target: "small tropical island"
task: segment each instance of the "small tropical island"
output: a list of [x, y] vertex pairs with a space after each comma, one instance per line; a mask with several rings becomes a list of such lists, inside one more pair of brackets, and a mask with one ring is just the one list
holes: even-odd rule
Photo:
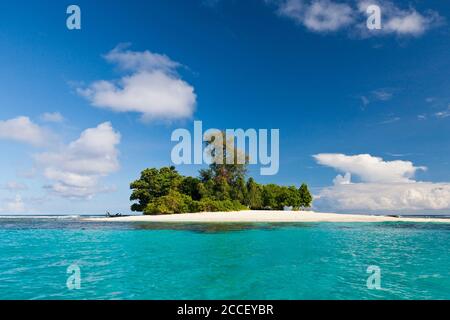
[[[224, 161], [220, 163], [216, 161], [209, 165], [207, 169], [200, 170], [199, 177], [184, 176], [179, 173], [174, 166], [170, 166], [159, 168], [149, 168], [142, 171], [139, 178], [130, 184], [131, 192], [130, 201], [134, 201], [130, 209], [138, 214], [132, 216], [99, 218], [87, 218], [83, 220], [95, 221], [137, 222], [190, 223], [251, 223], [258, 222], [271, 223], [290, 222], [288, 223], [307, 222], [439, 222], [450, 223], [450, 219], [388, 216], [384, 215], [326, 213], [311, 211], [313, 198], [306, 183], [302, 183], [299, 187], [270, 184], [259, 184], [251, 177], [246, 180], [248, 163], [240, 164], [228, 164]], [[226, 157], [226, 146], [224, 146], [224, 157]]]
[[[259, 185], [253, 178], [246, 179], [248, 169], [249, 157], [242, 151], [236, 148], [233, 141], [222, 140], [221, 145], [215, 145], [212, 137], [206, 144], [213, 147], [212, 152], [213, 157], [209, 168], [200, 170], [199, 177], [181, 176], [174, 166], [159, 168], [149, 168], [142, 171], [140, 178], [129, 185], [132, 190], [130, 200], [136, 202], [131, 205], [131, 210], [135, 212], [141, 212], [145, 215], [173, 214], [203, 212], [225, 212], [245, 210], [283, 210], [287, 208], [294, 210], [310, 208], [312, 204], [313, 198], [305, 182], [298, 188], [294, 186], [282, 186], [274, 184]], [[237, 158], [243, 155], [244, 160], [241, 164]]]
[[131, 183], [132, 193], [130, 199], [138, 202], [132, 204], [131, 211], [140, 212], [146, 215], [172, 214], [202, 212], [221, 212], [245, 210], [283, 210], [287, 208], [291, 210], [299, 210], [311, 207], [313, 198], [308, 189], [307, 185], [303, 183], [299, 188], [292, 186], [282, 186], [274, 184], [263, 185], [256, 183], [253, 178], [245, 179], [245, 170], [234, 165], [225, 164], [221, 165], [212, 164], [209, 169], [201, 170], [199, 178], [180, 175], [173, 166], [159, 169], [153, 168], [145, 169], [138, 180]]

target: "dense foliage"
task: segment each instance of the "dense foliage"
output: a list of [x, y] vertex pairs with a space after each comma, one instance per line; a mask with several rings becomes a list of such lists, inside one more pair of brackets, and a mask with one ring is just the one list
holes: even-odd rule
[[[289, 187], [272, 184], [263, 185], [256, 183], [253, 178], [245, 179], [246, 173], [246, 164], [221, 164], [213, 163], [206, 169], [201, 170], [198, 178], [180, 175], [173, 166], [159, 169], [153, 168], [142, 171], [140, 178], [129, 185], [132, 190], [130, 200], [136, 202], [131, 205], [132, 211], [142, 212], [146, 214], [173, 214], [190, 212], [217, 211], [233, 211], [249, 209], [258, 210], [262, 209], [277, 210], [282, 210], [286, 207], [291, 207], [295, 210], [310, 207], [313, 199], [306, 184], [302, 184], [299, 189], [294, 186]], [[223, 152], [224, 158], [228, 157], [228, 153], [224, 143]]]
[[273, 184], [264, 185], [256, 183], [252, 177], [245, 181], [244, 177], [240, 176], [230, 181], [226, 177], [215, 174], [214, 170], [201, 173], [200, 178], [186, 177], [179, 174], [174, 167], [164, 167], [160, 169], [146, 169], [141, 173], [141, 177], [130, 185], [132, 192], [130, 200], [137, 201], [130, 207], [134, 211], [142, 212], [146, 214], [170, 214], [190, 212], [215, 211], [236, 211], [250, 208], [256, 210], [262, 209], [281, 210], [286, 206], [291, 207], [295, 210], [311, 207], [312, 197], [306, 184], [302, 184], [300, 188], [281, 186]]

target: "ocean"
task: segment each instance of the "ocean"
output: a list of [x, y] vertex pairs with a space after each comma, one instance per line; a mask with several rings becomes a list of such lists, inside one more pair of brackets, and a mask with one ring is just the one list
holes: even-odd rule
[[0, 299], [450, 299], [450, 224], [390, 222], [380, 223], [358, 223], [200, 224], [188, 224], [81, 222], [78, 217], [48, 217], [35, 218], [23, 217], [0, 217]]

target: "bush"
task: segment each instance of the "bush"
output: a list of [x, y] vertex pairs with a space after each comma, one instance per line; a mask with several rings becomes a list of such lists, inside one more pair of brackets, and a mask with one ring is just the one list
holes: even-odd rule
[[237, 200], [214, 200], [210, 198], [205, 198], [199, 201], [195, 201], [192, 207], [196, 212], [216, 212], [225, 211], [223, 212], [230, 211], [238, 211], [247, 209], [247, 207], [243, 205]]
[[144, 214], [148, 215], [167, 214], [171, 214], [186, 213], [191, 211], [193, 202], [192, 198], [186, 195], [180, 193], [176, 191], [170, 191], [168, 195], [157, 198], [149, 203], [144, 210]]

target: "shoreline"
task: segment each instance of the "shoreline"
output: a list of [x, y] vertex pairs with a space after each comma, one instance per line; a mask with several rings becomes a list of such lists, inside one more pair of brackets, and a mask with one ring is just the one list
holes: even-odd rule
[[450, 223], [450, 219], [437, 218], [397, 217], [377, 215], [325, 213], [310, 211], [283, 211], [253, 210], [243, 210], [245, 211], [221, 212], [210, 212], [190, 213], [163, 215], [146, 215], [119, 217], [109, 217], [81, 218], [82, 221], [99, 222], [141, 222], [190, 223], [229, 223], [233, 222], [248, 223], [271, 222], [271, 223], [296, 222], [433, 222]]

